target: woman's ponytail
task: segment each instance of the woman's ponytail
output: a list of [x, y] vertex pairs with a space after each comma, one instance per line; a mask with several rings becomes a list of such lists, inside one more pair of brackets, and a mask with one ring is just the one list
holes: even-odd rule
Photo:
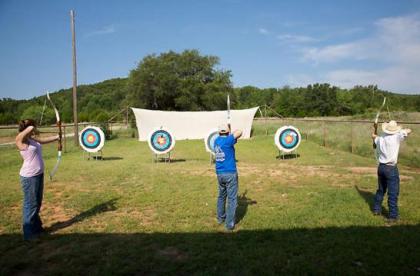
[[36, 122], [32, 119], [23, 119], [25, 120], [20, 120], [19, 123], [19, 132], [21, 132], [27, 128], [27, 127], [32, 126], [36, 127]]

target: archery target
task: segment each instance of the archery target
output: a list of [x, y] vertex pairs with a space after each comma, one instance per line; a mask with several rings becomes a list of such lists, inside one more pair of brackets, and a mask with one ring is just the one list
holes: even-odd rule
[[103, 148], [105, 140], [105, 136], [103, 132], [99, 127], [92, 126], [88, 126], [82, 130], [79, 134], [79, 143], [84, 150], [88, 152], [97, 152]]
[[219, 135], [218, 129], [212, 129], [206, 136], [204, 139], [205, 147], [206, 147], [206, 151], [209, 152], [213, 154], [215, 153], [214, 146], [215, 141]]
[[280, 128], [279, 128], [276, 133], [274, 139], [275, 139], [275, 143], [279, 150], [283, 151], [284, 152], [290, 152], [298, 148], [299, 145], [301, 140], [301, 135], [298, 129], [292, 126], [284, 126]]
[[160, 128], [161, 129], [156, 129], [150, 133], [148, 141], [149, 146], [151, 150], [157, 154], [163, 154], [167, 153], [171, 151], [175, 145], [175, 139], [169, 130], [162, 129]]

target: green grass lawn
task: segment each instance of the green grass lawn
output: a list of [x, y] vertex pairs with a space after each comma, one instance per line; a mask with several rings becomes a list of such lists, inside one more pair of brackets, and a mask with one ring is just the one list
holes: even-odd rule
[[[316, 142], [303, 141], [298, 151], [299, 158], [280, 160], [275, 158], [278, 154], [271, 136], [260, 135], [248, 140], [240, 140], [237, 145], [237, 154], [239, 174], [239, 205], [237, 211], [238, 225], [233, 233], [225, 233], [223, 226], [217, 225], [215, 217], [217, 186], [215, 174], [202, 140], [177, 141], [172, 163], [153, 163], [148, 144], [122, 135], [105, 143], [103, 161], [84, 160], [82, 151], [72, 147], [68, 140], [68, 149], [52, 182], [46, 178], [44, 200], [41, 216], [50, 233], [37, 242], [26, 243], [21, 240], [21, 192], [18, 175], [21, 162], [18, 152], [10, 147], [0, 148], [0, 274], [64, 274], [68, 275], [81, 274], [107, 275], [116, 274], [305, 274], [323, 273], [332, 274], [414, 274], [420, 272], [420, 169], [401, 166], [400, 223], [389, 228], [385, 222], [387, 207], [384, 201], [384, 217], [374, 217], [370, 210], [376, 186], [376, 167], [374, 157], [369, 158], [319, 146]], [[43, 147], [47, 170], [55, 166], [55, 144]]]

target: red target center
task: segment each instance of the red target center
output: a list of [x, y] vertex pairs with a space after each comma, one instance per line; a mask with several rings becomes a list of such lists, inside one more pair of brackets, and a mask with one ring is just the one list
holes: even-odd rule
[[91, 134], [90, 133], [87, 137], [87, 141], [90, 143], [93, 143], [95, 140], [95, 136]]
[[288, 144], [292, 143], [294, 139], [291, 135], [287, 135], [285, 138], [285, 142]]
[[159, 137], [158, 137], [157, 141], [159, 145], [163, 145], [167, 142], [166, 141], [165, 137], [161, 136]]

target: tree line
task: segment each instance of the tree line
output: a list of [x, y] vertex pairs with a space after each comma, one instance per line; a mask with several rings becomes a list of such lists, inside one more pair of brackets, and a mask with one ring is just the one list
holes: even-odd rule
[[[390, 111], [420, 111], [420, 95], [404, 95], [381, 90], [374, 85], [366, 86], [356, 86], [351, 89], [343, 89], [326, 83], [322, 84], [317, 83], [306, 87], [293, 88], [286, 86], [279, 88], [270, 88], [262, 89], [253, 86], [233, 87], [231, 79], [232, 75], [230, 71], [219, 69], [219, 58], [215, 56], [202, 55], [196, 50], [186, 50], [180, 53], [171, 51], [157, 55], [149, 55], [142, 59], [134, 69], [130, 71], [128, 78], [119, 78], [107, 80], [95, 84], [78, 86], [78, 113], [79, 121], [92, 121], [105, 122], [127, 106], [159, 110], [189, 111], [220, 110], [226, 109], [226, 96], [229, 92], [232, 110], [266, 105], [269, 116], [279, 115], [289, 117], [331, 116], [356, 115], [376, 112], [383, 100], [383, 96], [387, 96]], [[16, 124], [19, 119], [30, 118], [40, 121], [42, 116], [42, 124], [51, 124], [55, 122], [55, 115], [44, 95], [27, 100], [16, 100], [8, 98], [0, 99], [0, 124]], [[60, 90], [50, 94], [60, 113], [63, 122], [71, 122], [73, 114], [72, 109], [72, 89]]]

